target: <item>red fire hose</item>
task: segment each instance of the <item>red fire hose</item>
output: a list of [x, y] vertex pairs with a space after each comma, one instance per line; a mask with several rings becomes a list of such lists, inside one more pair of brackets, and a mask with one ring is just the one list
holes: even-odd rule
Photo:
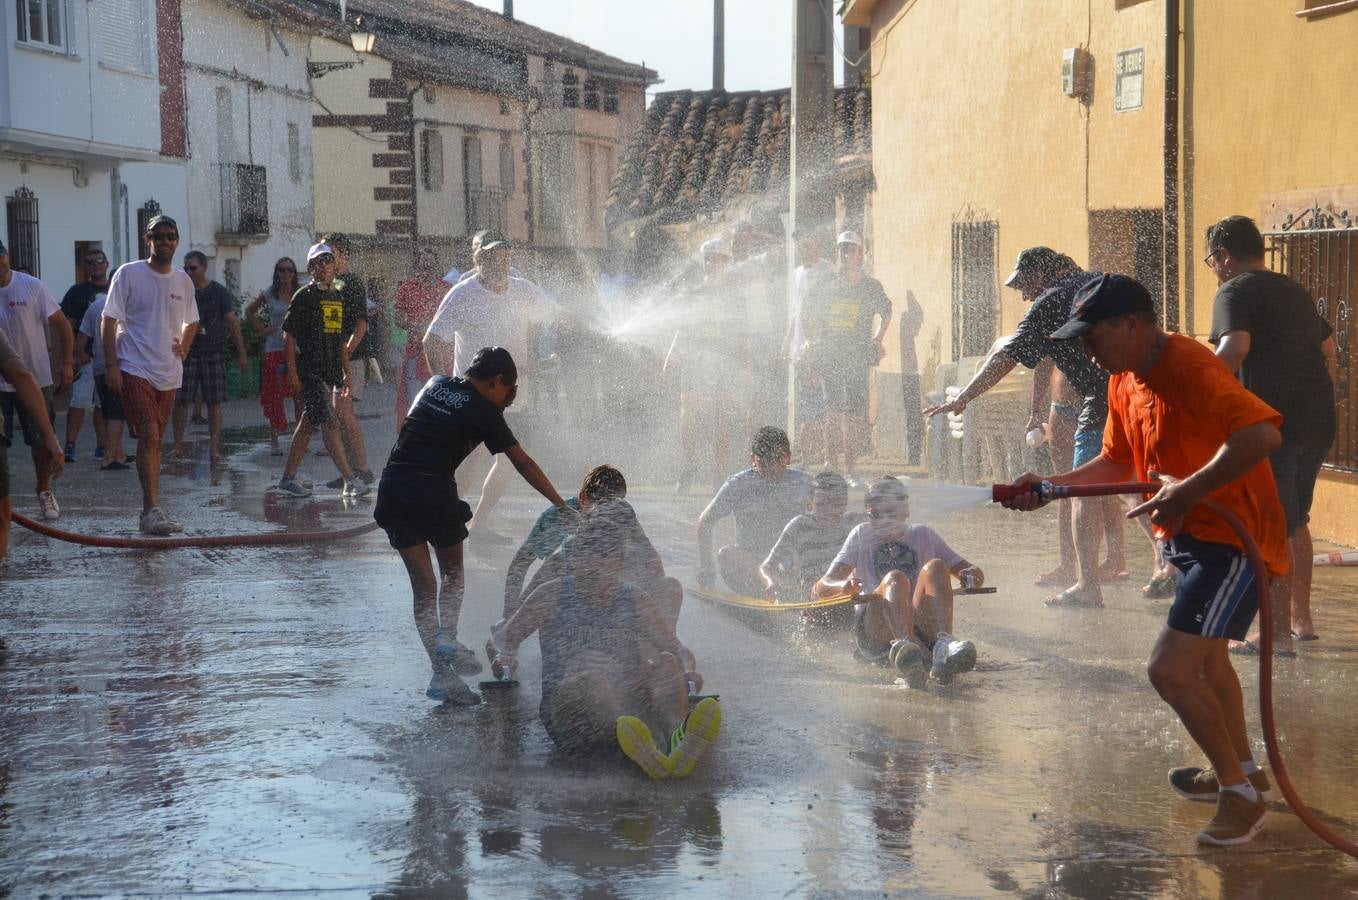
[[361, 525], [335, 531], [305, 532], [276, 532], [260, 534], [187, 536], [181, 537], [146, 538], [98, 537], [60, 530], [31, 519], [17, 512], [12, 512], [13, 521], [37, 533], [66, 542], [88, 546], [124, 549], [145, 549], [164, 550], [169, 549], [293, 545], [347, 539], [360, 536], [376, 529], [378, 523], [370, 521]]
[[[1319, 820], [1304, 803], [1291, 782], [1278, 746], [1272, 699], [1272, 619], [1266, 566], [1259, 548], [1241, 521], [1229, 508], [1208, 498], [1201, 503], [1220, 516], [1240, 538], [1254, 570], [1260, 622], [1260, 650], [1259, 699], [1262, 727], [1268, 759], [1274, 775], [1289, 805], [1298, 817], [1312, 832], [1335, 848], [1351, 856], [1358, 857], [1358, 845], [1338, 834]], [[1048, 481], [1032, 487], [1045, 499], [1130, 494], [1155, 494], [1162, 485], [1152, 482], [1107, 483], [1076, 485], [1054, 485]], [[993, 485], [992, 497], [995, 502], [1001, 502], [1033, 490], [1033, 488], [1017, 489], [1009, 485]]]

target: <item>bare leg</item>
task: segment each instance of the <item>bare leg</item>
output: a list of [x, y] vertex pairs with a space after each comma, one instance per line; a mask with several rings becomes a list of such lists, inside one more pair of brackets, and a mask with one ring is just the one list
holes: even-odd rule
[[105, 459], [107, 459], [107, 429], [108, 425], [103, 416], [100, 408], [96, 406], [93, 418], [94, 428], [96, 436], [96, 446], [105, 448], [106, 452]]
[[415, 624], [422, 643], [432, 663], [434, 659], [434, 638], [438, 628], [438, 605], [437, 601], [438, 587], [428, 546], [422, 543], [399, 551], [411, 582]]
[[689, 713], [688, 690], [684, 665], [671, 653], [663, 653], [643, 664], [643, 670], [639, 675], [643, 679], [649, 710], [657, 720], [647, 725], [658, 726], [657, 734], [664, 736], [683, 723]]
[[914, 627], [916, 631], [925, 635], [931, 643], [940, 632], [953, 633], [953, 588], [950, 572], [941, 559], [932, 559], [923, 567], [912, 597]]
[[45, 446], [39, 445], [31, 448], [31, 455], [34, 465], [37, 483], [36, 490], [39, 493], [50, 490], [52, 473], [52, 458]]
[[[1078, 570], [1075, 557], [1073, 524], [1074, 504], [1070, 504], [1058, 510], [1058, 547], [1059, 557], [1058, 566], [1052, 571], [1039, 575], [1034, 581], [1040, 585], [1061, 585], [1075, 577]], [[1075, 421], [1054, 411], [1049, 418], [1052, 428], [1050, 445], [1054, 466], [1058, 472], [1069, 471], [1073, 465]]]
[[217, 460], [222, 459], [221, 444], [221, 437], [223, 424], [222, 403], [209, 403], [208, 408], [208, 415], [210, 439], [210, 460]]
[[725, 583], [736, 593], [756, 597], [762, 596], [764, 589], [762, 580], [758, 574], [759, 559], [749, 552], [733, 546], [725, 546], [719, 549], [717, 556], [718, 568]]
[[311, 422], [304, 415], [298, 418], [282, 477], [290, 479], [295, 478], [299, 472], [302, 461], [309, 448], [309, 444], [315, 429]]
[[482, 485], [481, 494], [474, 512], [472, 522], [474, 531], [489, 530], [489, 520], [496, 506], [506, 491], [512, 479], [512, 464], [502, 455], [496, 455]]
[[347, 397], [335, 397], [334, 407], [348, 460], [356, 469], [365, 472], [369, 470], [368, 461], [362, 428], [358, 421], [353, 400]]
[[[1150, 681], [1162, 698], [1173, 708], [1183, 724], [1213, 766], [1222, 785], [1237, 785], [1245, 782], [1236, 732], [1244, 733], [1243, 698], [1231, 702], [1240, 704], [1231, 715], [1239, 720], [1231, 724], [1218, 694], [1231, 690], [1227, 680], [1216, 666], [1230, 667], [1225, 640], [1192, 635], [1165, 628], [1155, 644], [1148, 667]], [[1209, 658], [1212, 662], [1214, 683], [1207, 682]], [[1238, 680], [1234, 689], [1239, 692]]]
[[171, 451], [171, 458], [179, 458], [184, 456], [184, 440], [189, 414], [188, 404], [176, 404], [172, 412], [173, 445]]
[[[463, 559], [463, 547], [460, 543], [444, 548], [436, 548], [435, 552], [438, 559], [440, 574], [437, 621], [441, 623], [441, 628], [451, 637], [456, 637], [465, 590], [465, 575]], [[426, 645], [432, 652], [432, 633]]]
[[1097, 570], [1098, 550], [1103, 530], [1103, 513], [1100, 503], [1102, 498], [1078, 498], [1071, 501], [1074, 508], [1074, 535], [1078, 575], [1076, 583], [1068, 590], [1086, 597], [1102, 599]]
[[123, 444], [124, 419], [110, 419], [105, 421], [105, 444], [106, 450], [105, 465], [112, 461], [126, 464], [126, 457]]
[[878, 646], [898, 640], [913, 638], [913, 626], [914, 614], [912, 581], [900, 570], [891, 570], [880, 582], [876, 594], [882, 597], [884, 602], [873, 602], [868, 604], [864, 614], [864, 630], [870, 642]]
[[341, 436], [341, 429], [334, 417], [321, 426], [322, 439], [341, 475], [346, 482], [352, 480], [355, 473], [348, 463]]
[[1121, 577], [1125, 578], [1126, 567], [1124, 551], [1125, 535], [1125, 518], [1122, 514], [1122, 503], [1118, 497], [1106, 497], [1099, 500], [1098, 505], [1103, 515], [1103, 532], [1106, 544], [1106, 557], [1099, 566], [1098, 570], [1101, 581], [1109, 581]]
[[[847, 457], [845, 436], [846, 424], [844, 415], [837, 412], [827, 413], [825, 421], [825, 439], [827, 464], [829, 468], [834, 469], [838, 464], [840, 459]], [[842, 470], [848, 475], [847, 466]]]
[[152, 420], [145, 423], [140, 430], [136, 460], [136, 466], [143, 493], [143, 513], [159, 505], [158, 483], [161, 463], [161, 444], [163, 437], [161, 426], [157, 421]]
[[867, 424], [865, 419], [855, 416], [844, 416], [843, 421], [843, 449], [846, 473], [854, 473], [857, 459], [864, 442], [864, 435], [867, 431]]
[[74, 445], [82, 428], [86, 413], [86, 409], [79, 407], [70, 407], [67, 412], [66, 433], [66, 443]]
[[1316, 634], [1311, 612], [1311, 592], [1313, 573], [1313, 557], [1314, 551], [1311, 533], [1307, 524], [1302, 523], [1293, 534], [1290, 543], [1292, 558], [1290, 579], [1292, 588], [1292, 602], [1291, 629], [1299, 636], [1310, 636]]
[[1223, 711], [1228, 732], [1237, 757], [1242, 762], [1252, 758], [1253, 752], [1249, 741], [1244, 709], [1243, 693], [1237, 674], [1232, 666], [1227, 652], [1214, 652], [1208, 655], [1203, 671], [1203, 678], [1215, 695]]

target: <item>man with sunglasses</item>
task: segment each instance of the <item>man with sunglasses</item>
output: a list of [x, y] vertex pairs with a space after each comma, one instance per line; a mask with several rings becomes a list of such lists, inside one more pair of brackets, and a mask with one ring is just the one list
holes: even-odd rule
[[189, 404], [200, 398], [207, 405], [210, 441], [210, 460], [214, 463], [221, 461], [222, 404], [227, 398], [226, 350], [223, 332], [229, 333], [236, 349], [239, 370], [244, 372], [247, 365], [246, 354], [232, 295], [227, 287], [207, 277], [207, 256], [200, 251], [194, 250], [185, 254], [183, 268], [193, 282], [199, 318], [198, 333], [184, 360], [182, 386], [177, 396], [172, 422], [174, 438], [171, 459], [183, 458], [185, 451], [183, 442], [188, 422]]
[[[67, 413], [64, 458], [66, 462], [75, 462], [75, 448], [88, 408], [94, 408], [94, 425], [97, 443], [95, 459], [102, 461], [107, 446], [103, 417], [96, 401], [92, 353], [76, 353], [74, 378]], [[61, 310], [71, 324], [73, 334], [77, 334], [88, 309], [99, 296], [106, 295], [109, 287], [108, 260], [104, 252], [97, 249], [88, 252], [84, 259], [86, 280], [68, 289], [61, 302]]]
[[183, 529], [160, 508], [159, 484], [161, 444], [183, 373], [183, 360], [197, 332], [198, 314], [193, 281], [183, 270], [175, 268], [172, 262], [180, 240], [176, 221], [167, 215], [157, 215], [148, 222], [145, 236], [150, 247], [149, 259], [124, 263], [112, 278], [104, 311], [101, 336], [105, 354], [105, 381], [108, 389], [120, 397], [130, 433], [137, 439], [136, 465], [143, 495], [143, 507], [138, 526], [146, 534], [169, 535]]

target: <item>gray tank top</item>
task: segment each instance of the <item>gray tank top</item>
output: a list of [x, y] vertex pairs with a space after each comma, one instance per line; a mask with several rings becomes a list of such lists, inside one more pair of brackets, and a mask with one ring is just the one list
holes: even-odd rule
[[278, 298], [269, 294], [266, 298], [266, 309], [269, 323], [265, 335], [264, 351], [267, 353], [285, 350], [285, 339], [282, 329], [282, 324], [290, 305], [289, 300]]

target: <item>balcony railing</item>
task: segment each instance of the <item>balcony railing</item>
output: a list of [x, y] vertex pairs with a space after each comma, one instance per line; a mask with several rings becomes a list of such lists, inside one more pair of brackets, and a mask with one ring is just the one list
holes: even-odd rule
[[267, 235], [270, 229], [269, 222], [268, 189], [267, 170], [263, 166], [229, 163], [219, 165], [220, 179], [221, 222], [219, 233], [244, 236]]

